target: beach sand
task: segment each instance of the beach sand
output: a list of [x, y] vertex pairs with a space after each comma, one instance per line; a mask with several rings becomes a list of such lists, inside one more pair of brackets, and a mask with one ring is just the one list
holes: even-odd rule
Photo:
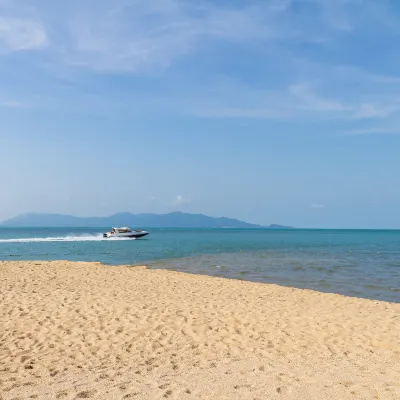
[[301, 400], [346, 399], [400, 399], [400, 304], [361, 299], [265, 284], [194, 275], [142, 267], [113, 267], [92, 263], [26, 261], [22, 262], [0, 262], [0, 398], [5, 399], [185, 399], [297, 399]]

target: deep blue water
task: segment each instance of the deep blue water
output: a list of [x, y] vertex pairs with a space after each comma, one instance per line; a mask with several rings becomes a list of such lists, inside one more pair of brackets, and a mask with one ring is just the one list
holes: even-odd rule
[[368, 298], [400, 302], [400, 231], [380, 230], [301, 230], [161, 229], [148, 229], [152, 233], [145, 238], [137, 240], [126, 240], [102, 239], [101, 233], [109, 229], [89, 228], [0, 228], [0, 260], [54, 260], [58, 259], [90, 261], [98, 261], [110, 265], [133, 264], [145, 264], [153, 268], [163, 268], [195, 273], [264, 282]]

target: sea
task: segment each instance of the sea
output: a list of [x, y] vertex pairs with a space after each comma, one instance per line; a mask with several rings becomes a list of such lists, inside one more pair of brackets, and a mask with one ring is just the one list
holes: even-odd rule
[[70, 228], [0, 228], [0, 260], [51, 260], [98, 261], [108, 265], [145, 265], [153, 269], [164, 269], [236, 279], [277, 284], [290, 287], [304, 288], [356, 297], [395, 302], [400, 302], [400, 230], [328, 230], [294, 229], [177, 229], [148, 228], [151, 234], [141, 239], [103, 239], [102, 234], [110, 228]]

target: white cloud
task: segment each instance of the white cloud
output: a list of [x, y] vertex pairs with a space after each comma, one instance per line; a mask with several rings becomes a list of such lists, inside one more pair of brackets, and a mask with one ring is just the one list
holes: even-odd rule
[[45, 47], [48, 45], [48, 41], [45, 30], [41, 24], [33, 20], [13, 18], [8, 18], [0, 17], [0, 51], [3, 47], [3, 51], [16, 51], [40, 49]]
[[[35, 88], [43, 97], [38, 103], [46, 103], [43, 107], [56, 107], [63, 102], [69, 107], [82, 109], [83, 102], [86, 109], [141, 112], [147, 107], [152, 113], [160, 109], [204, 117], [223, 118], [274, 119], [299, 118], [310, 119], [334, 119], [359, 123], [355, 120], [391, 118], [400, 111], [400, 99], [397, 92], [400, 76], [367, 71], [357, 66], [340, 65], [334, 62], [345, 62], [349, 48], [339, 57], [335, 50], [345, 43], [336, 40], [357, 32], [356, 40], [363, 41], [362, 31], [370, 33], [370, 28], [394, 28], [384, 4], [377, 5], [375, 0], [339, 0], [335, 1], [313, 0], [302, 1], [278, 0], [218, 3], [205, 0], [194, 1], [186, 0], [117, 0], [110, 2], [103, 0], [73, 0], [66, 2], [23, 0], [0, 0], [0, 52], [6, 52], [47, 48], [45, 52], [34, 54], [35, 71], [46, 68], [45, 79], [59, 79], [48, 86], [48, 93]], [[177, 66], [159, 88], [148, 90], [149, 82], [135, 86], [135, 90], [118, 89], [106, 92], [107, 81], [102, 89], [83, 81], [91, 71], [109, 72], [136, 75], [159, 72], [172, 65]], [[9, 93], [2, 96], [23, 98], [24, 104], [34, 104], [30, 96], [22, 97], [10, 83]], [[207, 52], [204, 62], [196, 64], [187, 56]], [[28, 58], [24, 73], [29, 74], [30, 64]], [[12, 102], [3, 102], [2, 107], [13, 107]], [[319, 54], [323, 54], [325, 63], [318, 63]], [[230, 75], [237, 81], [225, 84]], [[319, 42], [330, 42], [331, 47], [323, 45]], [[65, 75], [70, 81], [63, 86]], [[310, 60], [301, 59], [305, 53]], [[259, 71], [266, 70], [264, 78]], [[164, 78], [161, 72], [156, 78]], [[330, 50], [335, 59], [332, 63]]]
[[184, 205], [192, 203], [191, 202], [191, 200], [181, 195], [177, 195], [173, 202], [173, 205], [176, 206], [180, 206]]
[[[353, 110], [353, 106], [336, 100], [327, 98], [318, 94], [308, 82], [290, 84], [288, 87], [281, 90], [266, 90], [254, 89], [243, 86], [235, 86], [234, 82], [231, 88], [223, 88], [224, 92], [224, 99], [218, 98], [218, 90], [214, 94], [214, 98], [215, 104], [208, 101], [208, 106], [197, 110], [196, 114], [200, 116], [217, 117], [248, 118], [259, 118], [264, 119], [279, 118], [300, 117], [310, 115], [326, 116], [328, 113], [337, 116], [348, 117]], [[230, 104], [224, 107], [217, 106], [220, 104]]]
[[320, 204], [316, 203], [312, 203], [311, 206], [313, 208], [318, 209], [325, 208], [325, 205]]
[[123, 70], [133, 72], [147, 72], [157, 68], [166, 68], [176, 58], [192, 51], [197, 45], [201, 45], [211, 38], [239, 43], [250, 40], [267, 40], [276, 36], [275, 27], [266, 20], [272, 14], [283, 12], [284, 8], [275, 8], [250, 6], [238, 9], [214, 6], [209, 3], [172, 0], [163, 0], [158, 2], [146, 1], [135, 1], [131, 4], [121, 1], [106, 3], [89, 11], [79, 13], [71, 21], [68, 27], [73, 41], [68, 50], [68, 59], [71, 63], [100, 70]]
[[[0, 6], [12, 14], [23, 14], [44, 22], [52, 35], [51, 39], [55, 55], [62, 58], [63, 63], [99, 70], [124, 71], [139, 73], [167, 67], [176, 59], [208, 44], [211, 40], [250, 45], [265, 44], [276, 39], [297, 39], [315, 41], [315, 31], [309, 31], [309, 24], [298, 18], [292, 8], [292, 0], [269, 0], [265, 2], [252, 1], [229, 5], [219, 4], [203, 0], [194, 2], [189, 0], [116, 0], [111, 3], [103, 0], [72, 0], [66, 3], [58, 3], [56, 7], [51, 1], [36, 2], [32, 1], [15, 0], [0, 3]], [[8, 25], [6, 39], [9, 48], [15, 50], [44, 47], [48, 42], [44, 27], [33, 19], [13, 19], [6, 19]]]
[[355, 113], [353, 117], [357, 119], [380, 118], [384, 118], [389, 116], [399, 111], [400, 109], [400, 104], [386, 105], [377, 105], [368, 103], [370, 104], [361, 104], [359, 108]]
[[[392, 95], [391, 91], [395, 83], [392, 76], [384, 88], [384, 76], [369, 75], [365, 73], [362, 81], [365, 87], [370, 86], [368, 94], [357, 96], [347, 90], [339, 90], [335, 88], [335, 83], [339, 79], [342, 86], [345, 81], [350, 83], [357, 72], [353, 69], [344, 71], [340, 67], [338, 71], [331, 71], [331, 82], [328, 84], [321, 79], [315, 79], [321, 83], [317, 84], [306, 81], [293, 83], [279, 90], [265, 90], [242, 85], [237, 82], [230, 82], [230, 86], [224, 85], [219, 88], [217, 86], [212, 93], [206, 94], [206, 98], [201, 103], [202, 92], [198, 92], [196, 97], [194, 114], [202, 117], [225, 118], [273, 119], [292, 118], [335, 118], [342, 121], [348, 121], [374, 119], [384, 119], [400, 112], [400, 99], [395, 91]], [[334, 97], [330, 95], [321, 94], [321, 92], [334, 93]], [[374, 97], [375, 102], [368, 102], [370, 97]], [[185, 107], [194, 107], [189, 102]], [[358, 71], [361, 76], [363, 71]]]

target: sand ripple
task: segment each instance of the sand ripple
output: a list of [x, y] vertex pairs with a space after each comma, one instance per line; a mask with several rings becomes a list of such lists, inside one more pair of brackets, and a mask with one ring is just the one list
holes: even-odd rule
[[71, 399], [80, 398], [111, 399], [305, 399], [400, 399], [400, 305], [262, 284], [135, 267], [108, 267], [97, 263], [39, 262], [0, 262], [1, 291], [0, 296], [0, 399], [49, 398]]

